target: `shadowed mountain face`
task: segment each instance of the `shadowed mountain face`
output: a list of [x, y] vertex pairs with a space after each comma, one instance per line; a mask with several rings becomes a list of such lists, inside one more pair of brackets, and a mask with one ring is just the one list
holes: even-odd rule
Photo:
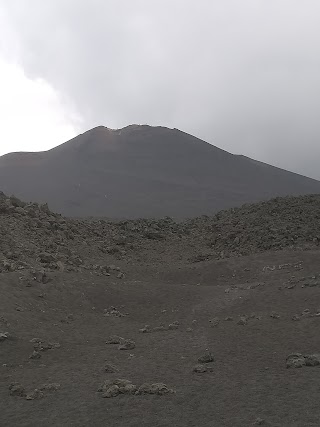
[[185, 133], [178, 130], [158, 127], [132, 125], [120, 130], [113, 130], [103, 127], [97, 127], [49, 151], [37, 153], [13, 153], [0, 157], [0, 187], [5, 193], [14, 194], [22, 199], [48, 203], [51, 208], [68, 216], [91, 216], [116, 218], [154, 217], [171, 216], [180, 218], [212, 213], [222, 209], [277, 196], [320, 193], [320, 182], [264, 164], [242, 156], [233, 155]]

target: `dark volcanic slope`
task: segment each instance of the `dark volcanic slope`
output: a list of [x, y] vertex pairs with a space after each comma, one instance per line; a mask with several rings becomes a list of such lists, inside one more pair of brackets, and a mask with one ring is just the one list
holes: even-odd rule
[[320, 193], [320, 182], [255, 161], [242, 156], [233, 155], [176, 129], [132, 125], [120, 130], [113, 130], [103, 127], [93, 129], [50, 151], [38, 153], [14, 153], [0, 157], [0, 185], [2, 190], [27, 200], [42, 202], [48, 202], [51, 208], [68, 216], [105, 216], [111, 218], [158, 217], [169, 215], [175, 217], [190, 217], [203, 214], [209, 214], [219, 210], [249, 202], [264, 200], [275, 196]]

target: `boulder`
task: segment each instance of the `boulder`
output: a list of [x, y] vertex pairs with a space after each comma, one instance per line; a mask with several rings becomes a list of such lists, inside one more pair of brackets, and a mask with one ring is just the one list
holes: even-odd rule
[[311, 354], [307, 355], [304, 355], [305, 361], [305, 365], [308, 366], [316, 366], [320, 365], [320, 354]]
[[304, 356], [300, 353], [293, 353], [288, 356], [286, 360], [286, 367], [289, 368], [301, 368], [301, 367], [306, 365], [306, 360]]
[[121, 344], [124, 340], [125, 339], [119, 336], [113, 335], [106, 341], [106, 344], [112, 344], [110, 345], [117, 344]]
[[120, 393], [119, 387], [116, 385], [111, 385], [103, 392], [102, 397], [105, 398], [112, 398], [118, 396]]
[[26, 391], [24, 387], [19, 383], [17, 382], [13, 382], [15, 383], [10, 384], [9, 388], [11, 397], [12, 396], [25, 397], [26, 397]]
[[174, 393], [174, 390], [169, 388], [163, 383], [155, 383], [151, 384], [147, 383], [143, 383], [139, 388], [137, 392], [137, 394], [150, 394], [165, 395], [170, 393]]

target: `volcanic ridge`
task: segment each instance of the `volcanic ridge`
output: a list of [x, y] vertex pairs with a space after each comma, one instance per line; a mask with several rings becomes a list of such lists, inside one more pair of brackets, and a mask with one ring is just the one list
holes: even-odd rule
[[320, 193], [320, 182], [238, 155], [234, 155], [179, 130], [145, 125], [131, 125], [121, 129], [113, 130], [102, 126], [92, 129], [49, 151], [36, 153], [13, 153], [0, 157], [0, 177], [1, 189], [7, 194], [12, 194], [24, 200], [30, 200], [42, 203], [48, 202], [53, 210], [72, 217], [106, 217], [111, 219], [158, 218], [168, 215], [177, 219], [194, 217], [204, 214], [211, 215], [223, 209], [268, 199], [279, 196], [312, 194]]

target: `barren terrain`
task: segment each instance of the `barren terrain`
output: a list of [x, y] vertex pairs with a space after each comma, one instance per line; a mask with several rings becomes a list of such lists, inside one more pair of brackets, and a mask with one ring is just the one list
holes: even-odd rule
[[299, 427], [320, 425], [319, 391], [320, 347], [320, 263], [319, 240], [320, 196], [288, 197], [221, 212], [212, 217], [201, 217], [177, 223], [170, 219], [111, 222], [68, 219], [51, 212], [46, 205], [30, 204], [0, 194], [0, 278], [1, 288], [0, 311], [0, 424], [4, 426], [184, 426], [207, 427], [218, 426], [239, 427], [256, 425]]

